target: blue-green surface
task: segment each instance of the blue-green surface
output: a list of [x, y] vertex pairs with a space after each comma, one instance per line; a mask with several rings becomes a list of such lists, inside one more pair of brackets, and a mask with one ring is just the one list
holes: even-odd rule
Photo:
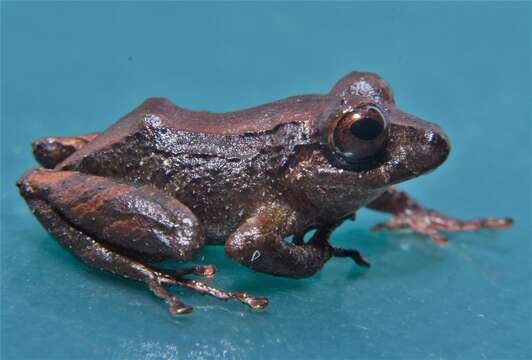
[[[1, 220], [1, 359], [238, 359], [242, 358], [493, 359], [523, 359], [531, 357], [531, 246], [530, 172], [531, 164], [530, 103], [530, 3], [294, 3], [290, 4], [230, 3], [156, 3], [69, 3], [2, 3], [1, 110], [2, 131]], [[46, 135], [69, 135], [102, 130], [149, 96], [166, 96], [180, 106], [221, 111], [247, 107], [296, 94], [327, 91], [337, 79], [353, 69], [377, 71], [391, 83], [401, 108], [444, 127], [454, 148], [447, 162], [433, 174], [403, 185], [424, 204], [457, 217], [512, 216], [517, 222], [510, 231], [452, 234], [448, 245], [441, 247], [411, 234], [369, 233], [368, 227], [387, 216], [363, 210], [357, 222], [344, 225], [332, 236], [335, 243], [359, 248], [373, 262], [373, 269], [364, 272], [345, 259], [332, 259], [318, 275], [308, 280], [289, 280], [254, 273], [225, 258], [221, 248], [206, 249], [203, 255], [220, 268], [215, 284], [229, 289], [243, 289], [270, 297], [272, 305], [264, 312], [252, 312], [237, 303], [225, 303], [177, 289], [187, 303], [196, 306], [194, 316], [171, 318], [166, 306], [141, 285], [87, 268], [65, 251], [39, 225], [15, 190], [14, 182], [26, 170], [36, 166], [29, 149], [31, 140]]]

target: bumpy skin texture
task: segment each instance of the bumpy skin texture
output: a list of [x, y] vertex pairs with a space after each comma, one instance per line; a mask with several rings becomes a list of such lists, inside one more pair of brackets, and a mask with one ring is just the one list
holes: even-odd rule
[[[166, 300], [172, 313], [188, 313], [191, 309], [165, 290], [166, 285], [179, 285], [223, 299], [236, 299], [254, 308], [263, 308], [268, 303], [266, 299], [242, 293], [225, 292], [183, 277], [187, 274], [209, 277], [215, 273], [212, 266], [175, 270], [161, 269], [150, 264], [164, 259], [191, 260], [205, 244], [224, 244], [227, 255], [254, 270], [281, 276], [298, 278], [311, 276], [332, 257], [349, 257], [362, 266], [370, 265], [358, 251], [335, 248], [327, 242], [333, 230], [347, 219], [353, 219], [357, 209], [367, 205], [373, 209], [391, 212], [395, 216], [380, 228], [408, 227], [439, 242], [443, 241], [439, 230], [459, 231], [488, 227], [505, 227], [511, 223], [509, 219], [491, 219], [462, 222], [423, 208], [412, 199], [390, 186], [433, 170], [445, 160], [449, 151], [448, 140], [439, 127], [401, 111], [396, 107], [392, 92], [384, 80], [375, 74], [352, 72], [339, 81], [327, 95], [297, 96], [245, 110], [220, 114], [179, 108], [165, 99], [149, 99], [104, 132], [69, 138], [48, 137], [35, 141], [33, 145], [35, 157], [45, 169], [31, 170], [17, 182], [21, 193], [38, 218], [60, 243], [89, 265], [145, 282], [156, 295]], [[389, 123], [386, 141], [373, 158], [361, 165], [354, 165], [341, 155], [331, 136], [339, 118], [352, 109], [369, 105], [378, 107]], [[312, 229], [318, 230], [306, 244], [303, 234]], [[292, 243], [284, 240], [293, 235]]]

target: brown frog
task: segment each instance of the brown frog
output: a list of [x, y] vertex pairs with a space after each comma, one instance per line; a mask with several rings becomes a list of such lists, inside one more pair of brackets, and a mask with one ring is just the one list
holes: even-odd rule
[[[192, 309], [166, 290], [169, 285], [183, 286], [222, 299], [236, 299], [254, 308], [264, 308], [269, 301], [244, 293], [222, 291], [185, 275], [214, 276], [215, 268], [210, 265], [179, 269], [164, 269], [153, 264], [166, 259], [193, 260], [205, 244], [224, 244], [227, 256], [256, 271], [294, 278], [312, 277], [331, 257], [350, 257], [359, 265], [369, 267], [369, 262], [356, 250], [333, 247], [328, 240], [332, 231], [363, 207], [391, 213], [392, 219], [375, 227], [388, 229], [409, 228], [440, 243], [447, 241], [439, 231], [467, 231], [482, 228], [502, 228], [511, 225], [511, 219], [487, 219], [460, 221], [422, 207], [406, 193], [391, 186], [435, 169], [447, 158], [450, 148], [447, 138], [439, 127], [400, 110], [396, 106], [391, 89], [381, 77], [371, 73], [353, 72], [341, 79], [328, 94], [297, 96], [237, 112], [215, 113], [183, 109], [162, 98], [150, 98], [102, 133], [71, 137], [48, 137], [33, 142], [34, 155], [44, 168], [29, 171], [17, 183], [21, 193], [37, 218], [62, 245], [88, 265], [146, 283], [153, 292], [168, 303], [173, 314], [189, 313]], [[306, 242], [303, 235], [313, 229], [315, 234]]]

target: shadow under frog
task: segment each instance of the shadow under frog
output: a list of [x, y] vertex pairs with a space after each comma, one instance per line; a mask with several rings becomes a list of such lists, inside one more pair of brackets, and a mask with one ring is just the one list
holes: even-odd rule
[[[102, 133], [68, 137], [46, 137], [33, 142], [34, 155], [43, 167], [29, 171], [17, 183], [21, 193], [40, 222], [63, 246], [89, 266], [146, 283], [153, 293], [167, 302], [173, 314], [189, 313], [193, 309], [167, 290], [167, 286], [181, 286], [225, 300], [236, 299], [256, 309], [264, 308], [268, 302], [266, 298], [252, 296], [246, 293], [223, 291], [187, 276], [213, 277], [216, 269], [211, 265], [172, 269], [160, 268], [153, 263], [168, 259], [186, 261], [194, 259], [204, 245], [224, 244], [226, 255], [255, 271], [293, 278], [312, 277], [331, 257], [348, 257], [365, 268], [370, 264], [357, 250], [333, 247], [328, 241], [333, 230], [348, 219], [354, 219], [357, 209], [364, 207], [393, 214], [388, 222], [377, 225], [376, 229], [409, 228], [440, 243], [447, 241], [439, 231], [467, 231], [482, 228], [502, 228], [511, 225], [511, 219], [484, 219], [461, 221], [424, 208], [408, 195], [392, 185], [428, 173], [446, 160], [450, 149], [448, 139], [439, 127], [402, 111], [396, 106], [391, 89], [381, 77], [371, 73], [353, 72], [341, 79], [328, 94], [297, 96], [237, 112], [215, 113], [183, 109], [164, 99], [150, 98]], [[306, 242], [303, 235], [313, 229], [315, 234]], [[291, 235], [293, 242], [284, 241]]]

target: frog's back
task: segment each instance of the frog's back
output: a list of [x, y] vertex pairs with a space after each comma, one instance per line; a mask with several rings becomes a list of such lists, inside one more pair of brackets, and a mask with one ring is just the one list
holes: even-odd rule
[[[257, 134], [271, 131], [281, 125], [290, 123], [301, 124], [310, 121], [320, 115], [326, 105], [338, 100], [334, 97], [323, 95], [307, 95], [293, 97], [252, 108], [239, 111], [222, 113], [214, 113], [206, 111], [195, 111], [181, 108], [164, 98], [152, 98], [148, 99], [101, 134], [89, 144], [75, 153], [57, 167], [64, 169], [77, 168], [80, 162], [100, 152], [126, 142], [141, 133], [152, 132], [161, 132], [174, 135], [179, 134], [180, 138], [192, 137], [196, 134], [209, 139]], [[149, 142], [156, 139], [144, 139]]]

